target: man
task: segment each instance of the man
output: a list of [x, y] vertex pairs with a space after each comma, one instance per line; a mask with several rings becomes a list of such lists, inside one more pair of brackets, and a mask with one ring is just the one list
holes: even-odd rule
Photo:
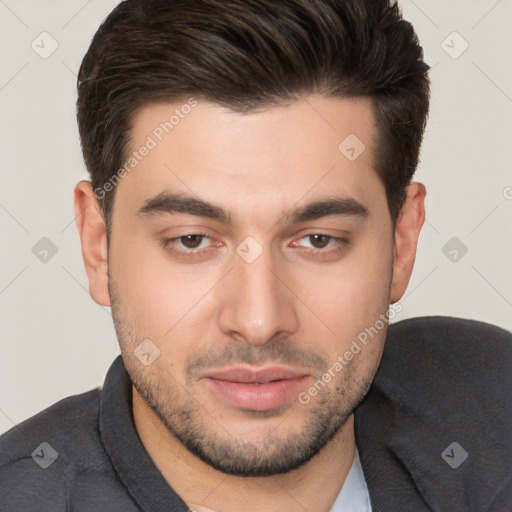
[[388, 327], [407, 286], [424, 217], [425, 186], [413, 181], [428, 110], [429, 83], [420, 45], [410, 24], [402, 20], [398, 7], [383, 0], [126, 0], [115, 9], [98, 30], [80, 68], [78, 87], [78, 122], [85, 161], [92, 178], [75, 186], [75, 211], [91, 295], [98, 304], [111, 307], [122, 355], [110, 367], [103, 388], [65, 399], [6, 433], [0, 440], [1, 510], [146, 511], [421, 511], [512, 510], [510, 404], [502, 400], [510, 395], [511, 334], [486, 324], [446, 318], [413, 319]]

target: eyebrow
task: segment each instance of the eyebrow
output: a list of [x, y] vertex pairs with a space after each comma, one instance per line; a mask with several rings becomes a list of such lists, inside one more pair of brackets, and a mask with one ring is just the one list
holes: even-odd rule
[[[147, 199], [142, 207], [137, 211], [137, 216], [143, 219], [166, 214], [182, 213], [212, 219], [231, 227], [235, 224], [230, 213], [221, 207], [192, 196], [167, 192], [163, 192], [154, 197]], [[322, 200], [315, 201], [293, 210], [284, 215], [284, 221], [292, 225], [329, 216], [350, 216], [364, 218], [368, 217], [369, 209], [353, 198], [345, 197], [329, 197]]]

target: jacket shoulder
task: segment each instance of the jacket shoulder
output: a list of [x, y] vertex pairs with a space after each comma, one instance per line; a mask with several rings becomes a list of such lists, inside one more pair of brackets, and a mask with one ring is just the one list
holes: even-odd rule
[[67, 397], [14, 427], [0, 437], [0, 509], [15, 512], [66, 512], [70, 511], [93, 512], [104, 510], [111, 512], [131, 512], [140, 510], [119, 478], [103, 446], [99, 420], [101, 405], [101, 389], [97, 388], [82, 394]]
[[[50, 445], [61, 446], [73, 437], [73, 442], [66, 446], [66, 453], [74, 455], [68, 452], [80, 438], [84, 440], [89, 436], [97, 431], [99, 407], [100, 387], [84, 393], [68, 397], [61, 400], [15, 426], [0, 436], [0, 468], [25, 459], [33, 460], [33, 451], [44, 443]], [[54, 456], [53, 451], [47, 450]], [[46, 464], [43, 460], [42, 465]]]
[[368, 393], [355, 412], [356, 438], [372, 501], [376, 509], [391, 499], [399, 508], [425, 510], [427, 502], [432, 510], [512, 510], [512, 437], [509, 432], [512, 421], [512, 334], [501, 328], [482, 322], [457, 318], [435, 316], [408, 319], [389, 326], [381, 362]]
[[[431, 378], [442, 375], [447, 381], [472, 376], [467, 385], [476, 384], [480, 387], [484, 384], [492, 385], [501, 385], [512, 382], [510, 369], [512, 364], [512, 333], [494, 325], [479, 321], [459, 318], [440, 316], [432, 316], [407, 319], [389, 326], [383, 358], [383, 368], [394, 371], [398, 370], [415, 381], [415, 377], [423, 379], [428, 377], [428, 372], [434, 372]], [[483, 380], [476, 380], [477, 376]]]
[[106, 458], [99, 439], [98, 424], [99, 402], [100, 392], [99, 388], [85, 393], [65, 398], [15, 426], [0, 437], [0, 509], [20, 511], [69, 511], [69, 490], [73, 485], [80, 473], [89, 475], [91, 471], [101, 471], [102, 460]]
[[463, 424], [469, 429], [475, 429], [474, 433], [490, 425], [494, 431], [508, 431], [512, 418], [512, 366], [512, 334], [502, 328], [479, 321], [451, 317], [433, 316], [408, 319], [389, 326], [382, 358], [372, 386], [373, 393], [387, 401], [397, 414], [412, 414], [418, 417], [430, 416], [433, 422], [456, 426]]

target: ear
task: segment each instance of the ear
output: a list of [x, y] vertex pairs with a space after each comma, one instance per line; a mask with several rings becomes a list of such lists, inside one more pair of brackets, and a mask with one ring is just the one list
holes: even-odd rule
[[106, 229], [105, 222], [97, 199], [94, 194], [91, 182], [83, 180], [79, 182], [74, 189], [74, 205], [75, 217], [81, 241], [82, 254], [89, 283], [89, 292], [95, 302], [103, 306], [110, 306], [110, 298], [108, 288], [108, 274]]
[[413, 268], [416, 254], [417, 244], [420, 232], [425, 220], [425, 203], [426, 190], [423, 184], [414, 182], [407, 187], [407, 195], [406, 200], [397, 220], [395, 231], [395, 237], [393, 274], [390, 299], [392, 304], [396, 302], [403, 296], [408, 285]]

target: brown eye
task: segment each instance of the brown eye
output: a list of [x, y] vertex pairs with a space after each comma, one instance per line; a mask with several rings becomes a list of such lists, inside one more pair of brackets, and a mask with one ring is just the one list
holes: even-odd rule
[[303, 248], [307, 256], [322, 259], [335, 257], [342, 254], [349, 247], [350, 241], [346, 238], [337, 237], [323, 233], [311, 233], [301, 237], [302, 243], [294, 242], [292, 246]]
[[332, 238], [326, 235], [319, 234], [315, 234], [313, 235], [309, 235], [310, 241], [315, 249], [322, 249], [326, 247]]
[[166, 238], [162, 240], [162, 246], [166, 249], [176, 254], [187, 255], [191, 256], [196, 254], [203, 253], [212, 247], [208, 247], [208, 242], [212, 240], [207, 234], [201, 233], [192, 233], [190, 234], [184, 235], [172, 238]]
[[201, 243], [204, 236], [202, 235], [195, 234], [193, 235], [188, 235], [180, 237], [179, 238], [179, 239], [183, 245], [185, 247], [189, 249], [197, 249]]

